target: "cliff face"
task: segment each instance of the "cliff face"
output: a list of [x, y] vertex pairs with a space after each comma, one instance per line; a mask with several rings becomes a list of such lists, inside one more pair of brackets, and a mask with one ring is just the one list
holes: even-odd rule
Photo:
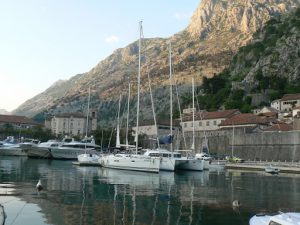
[[[164, 86], [168, 85], [168, 75], [169, 71], [168, 58], [168, 44], [171, 40], [174, 73], [174, 77], [178, 85], [190, 84], [192, 75], [200, 82], [203, 76], [210, 77], [224, 69], [230, 62], [237, 50], [251, 40], [253, 33], [272, 17], [276, 17], [287, 12], [300, 5], [299, 0], [202, 0], [194, 14], [188, 27], [184, 30], [167, 39], [143, 39], [142, 78], [142, 92], [148, 92], [147, 73], [151, 76], [153, 88], [164, 90]], [[112, 54], [88, 72], [74, 77], [60, 86], [50, 88], [41, 94], [26, 102], [13, 113], [31, 116], [45, 110], [51, 109], [51, 113], [66, 111], [74, 111], [82, 109], [83, 101], [86, 101], [88, 87], [91, 86], [94, 106], [99, 106], [99, 110], [104, 114], [113, 109], [106, 104], [112, 105], [118, 95], [127, 93], [129, 79], [133, 84], [133, 93], [135, 93], [136, 83], [138, 46], [136, 41], [124, 48], [115, 50]], [[157, 97], [166, 101], [168, 97], [164, 91], [158, 91]], [[164, 107], [159, 107], [158, 113], [163, 112]]]

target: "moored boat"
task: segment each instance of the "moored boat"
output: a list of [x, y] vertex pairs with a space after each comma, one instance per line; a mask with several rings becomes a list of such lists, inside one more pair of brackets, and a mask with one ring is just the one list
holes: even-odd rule
[[285, 213], [281, 213], [273, 215], [259, 214], [256, 215], [251, 218], [249, 222], [250, 225], [299, 225], [300, 219], [300, 213], [292, 212], [289, 212]]
[[273, 174], [277, 174], [281, 171], [280, 170], [279, 168], [274, 166], [270, 164], [271, 165], [269, 165], [265, 167], [265, 172]]

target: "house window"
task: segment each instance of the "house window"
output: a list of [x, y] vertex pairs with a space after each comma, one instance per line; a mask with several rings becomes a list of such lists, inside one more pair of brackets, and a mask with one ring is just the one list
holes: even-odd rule
[[206, 126], [209, 126], [210, 124], [208, 120], [206, 123]]
[[187, 123], [184, 123], [184, 127], [187, 127]]
[[217, 125], [217, 121], [214, 121], [213, 124], [216, 125]]
[[200, 128], [202, 126], [202, 122], [200, 120], [199, 124]]
[[80, 130], [78, 130], [78, 134], [80, 134]]

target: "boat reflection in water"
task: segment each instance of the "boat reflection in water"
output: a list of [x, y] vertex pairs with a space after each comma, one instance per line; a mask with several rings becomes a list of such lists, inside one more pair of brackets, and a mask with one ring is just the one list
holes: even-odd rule
[[[75, 166], [69, 161], [34, 159], [11, 157], [0, 157], [0, 204], [4, 206], [7, 215], [6, 224], [20, 225], [25, 224], [37, 225], [50, 224], [60, 225], [87, 224], [174, 224], [229, 225], [247, 224], [250, 217], [259, 211], [266, 209], [272, 212], [285, 208], [289, 208], [295, 210], [299, 210], [300, 192], [299, 188], [300, 180], [300, 175], [289, 176], [282, 174], [275, 176], [268, 176], [264, 173], [228, 171], [213, 171], [171, 173], [167, 172], [158, 174], [126, 171], [95, 167], [81, 167]], [[242, 206], [237, 214], [232, 208], [232, 200], [239, 200]], [[43, 184], [43, 190], [37, 194], [36, 183], [40, 178]]]

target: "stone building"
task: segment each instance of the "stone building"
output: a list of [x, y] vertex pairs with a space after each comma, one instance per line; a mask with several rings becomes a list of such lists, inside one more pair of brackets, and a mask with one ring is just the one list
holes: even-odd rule
[[[234, 109], [230, 110], [226, 110], [210, 112], [203, 111], [197, 112], [195, 114], [194, 127], [195, 125], [195, 131], [210, 131], [219, 129], [219, 124], [234, 115], [240, 114], [239, 110], [237, 109]], [[193, 129], [193, 122], [192, 113], [188, 113], [190, 114], [185, 114], [183, 117], [183, 121], [181, 125], [184, 132], [191, 132]]]
[[[56, 135], [56, 136], [60, 135], [81, 136], [85, 136], [87, 130], [88, 135], [97, 128], [97, 122], [96, 113], [95, 111], [91, 111], [90, 115], [87, 122], [87, 117], [85, 116], [81, 113], [68, 113], [58, 114], [52, 117], [50, 121], [50, 129], [51, 129], [52, 133]], [[45, 124], [49, 123], [49, 122], [45, 121]]]
[[281, 98], [283, 99], [279, 99], [272, 101], [271, 106], [273, 108], [277, 109], [278, 111], [285, 112], [291, 112], [293, 108], [300, 106], [300, 93], [296, 93], [298, 94], [286, 94]]

